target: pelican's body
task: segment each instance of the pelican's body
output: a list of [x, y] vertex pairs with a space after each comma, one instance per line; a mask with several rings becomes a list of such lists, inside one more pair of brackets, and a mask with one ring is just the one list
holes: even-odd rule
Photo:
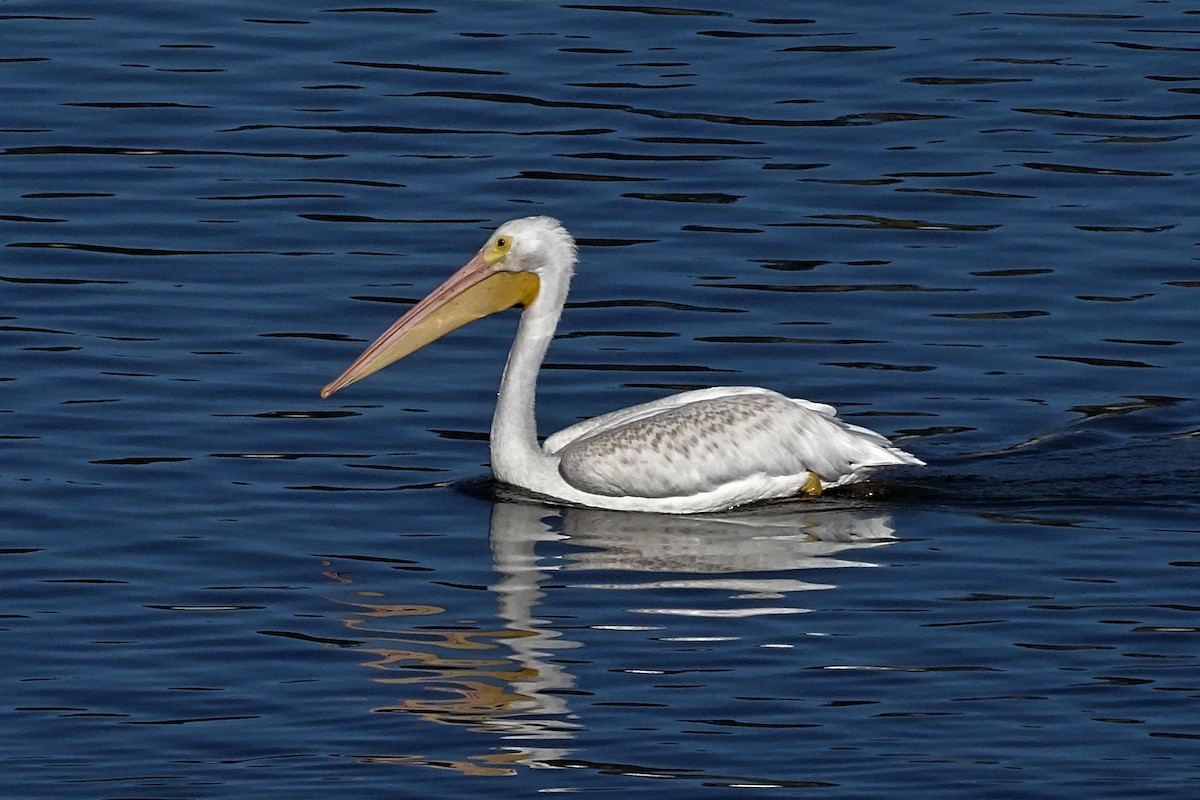
[[491, 462], [497, 480], [569, 504], [614, 510], [696, 513], [720, 510], [756, 501], [805, 494], [860, 481], [878, 467], [924, 463], [890, 444], [883, 436], [837, 419], [833, 408], [754, 387], [722, 387], [686, 392], [606, 414], [571, 426], [538, 443], [534, 411], [536, 379], [561, 314], [576, 261], [576, 243], [556, 219], [531, 217], [505, 222], [469, 263], [383, 333], [341, 376], [321, 390], [324, 397], [388, 365], [463, 324], [519, 303], [525, 306], [503, 375], [491, 432]]

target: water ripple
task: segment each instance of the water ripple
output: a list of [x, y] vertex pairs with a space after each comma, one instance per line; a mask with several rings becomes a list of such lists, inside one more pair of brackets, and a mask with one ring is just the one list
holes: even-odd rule
[[[132, 3], [5, 8], [0, 230], [6, 261], [0, 280], [0, 484], [6, 497], [0, 647], [6, 680], [5, 796], [76, 796], [81, 783], [119, 796], [296, 797], [340, 791], [465, 796], [563, 792], [691, 797], [703, 789], [762, 788], [950, 800], [970, 785], [979, 796], [1107, 797], [1132, 784], [1147, 799], [1194, 795], [1196, 582], [1198, 403], [1195, 381], [1195, 96], [1200, 90], [1193, 10], [1169, 3], [951, 9], [900, 3], [885, 13], [836, 3], [787, 14], [771, 4], [470, 4], [247, 8], [226, 0], [164, 7]], [[531, 213], [559, 216], [579, 238], [581, 263], [538, 393], [541, 432], [676, 391], [727, 383], [763, 385], [839, 407], [844, 418], [890, 435], [930, 464], [826, 498], [698, 519], [593, 513], [514, 495], [488, 481], [487, 429], [515, 313], [478, 322], [325, 404], [315, 394], [370, 339], [477, 249], [495, 223]]]

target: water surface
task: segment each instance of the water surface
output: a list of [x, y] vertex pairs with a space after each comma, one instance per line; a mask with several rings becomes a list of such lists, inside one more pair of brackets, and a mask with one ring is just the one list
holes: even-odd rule
[[[1184, 797], [1194, 794], [1200, 757], [1197, 556], [1197, 171], [1200, 17], [1180, 2], [929, 9], [920, 4], [672, 6], [471, 2], [452, 6], [11, 2], [0, 8], [0, 243], [0, 483], [6, 515], [0, 539], [5, 797], [225, 798], [637, 792], [684, 798], [760, 791], [821, 797]], [[501, 494], [488, 482], [486, 432], [514, 316], [484, 320], [327, 402], [315, 393], [399, 313], [469, 257], [498, 222], [531, 213], [556, 215], [580, 238], [582, 263], [539, 389], [541, 431], [686, 388], [751, 383], [838, 406], [847, 418], [889, 434], [931, 466], [896, 474], [873, 493], [695, 519], [560, 509]]]

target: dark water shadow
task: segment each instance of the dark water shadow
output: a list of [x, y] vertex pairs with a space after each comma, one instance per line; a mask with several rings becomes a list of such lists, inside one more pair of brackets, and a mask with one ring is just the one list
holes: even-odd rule
[[1009, 445], [982, 452], [969, 452], [934, 462], [928, 468], [912, 475], [914, 492], [893, 492], [893, 500], [932, 503], [988, 515], [1014, 508], [1053, 514], [1053, 509], [1144, 508], [1181, 506], [1194, 503], [1200, 491], [1200, 470], [1196, 458], [1200, 440], [1194, 401], [1175, 397], [1132, 397], [1108, 404], [1073, 408], [1082, 417], [1057, 429], [1031, 435]]

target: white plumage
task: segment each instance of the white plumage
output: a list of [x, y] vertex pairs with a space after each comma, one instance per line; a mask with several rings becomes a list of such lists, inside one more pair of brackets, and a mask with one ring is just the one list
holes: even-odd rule
[[569, 428], [548, 439], [544, 446], [547, 452], [560, 458], [559, 471], [566, 481], [579, 489], [608, 496], [637, 494], [652, 497], [671, 497], [697, 494], [757, 472], [771, 477], [815, 473], [826, 488], [846, 483], [872, 467], [913, 461], [896, 458], [898, 451], [879, 435], [836, 419], [833, 407], [789, 398], [776, 392], [755, 387], [724, 387], [689, 392], [626, 410], [584, 432]]
[[831, 406], [788, 397], [757, 387], [720, 387], [687, 392], [599, 416], [561, 430], [538, 446], [534, 413], [535, 381], [565, 302], [576, 259], [575, 242], [556, 219], [531, 216], [502, 224], [472, 260], [380, 336], [341, 376], [322, 391], [324, 397], [376, 371], [465, 323], [518, 303], [525, 306], [504, 373], [492, 426], [491, 449], [493, 470], [500, 481], [562, 502], [604, 509], [682, 513], [710, 512], [765, 499], [807, 494], [861, 480], [877, 467], [923, 464], [875, 432], [841, 421]]

